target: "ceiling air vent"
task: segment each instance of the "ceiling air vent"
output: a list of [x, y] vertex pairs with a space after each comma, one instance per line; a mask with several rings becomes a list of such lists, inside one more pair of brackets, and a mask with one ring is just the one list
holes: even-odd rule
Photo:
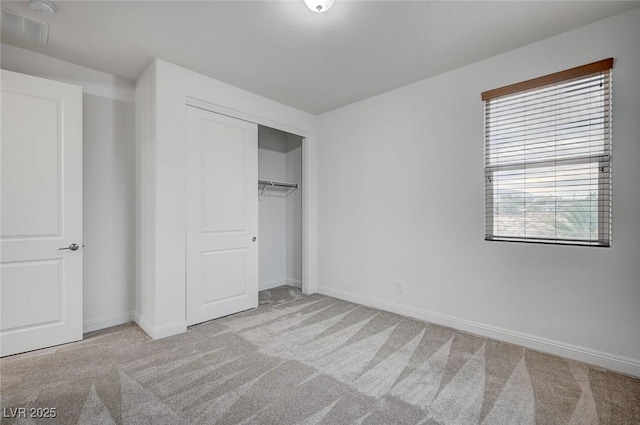
[[2, 9], [1, 26], [1, 31], [4, 33], [40, 44], [47, 45], [48, 41], [49, 24], [24, 16], [3, 7]]

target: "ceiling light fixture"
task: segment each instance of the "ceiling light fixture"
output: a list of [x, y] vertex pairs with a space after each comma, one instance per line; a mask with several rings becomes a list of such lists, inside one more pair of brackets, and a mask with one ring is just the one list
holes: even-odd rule
[[54, 14], [55, 10], [54, 6], [51, 2], [44, 0], [29, 0], [29, 7], [34, 11], [41, 14], [50, 15]]
[[319, 13], [325, 12], [331, 8], [335, 0], [304, 0], [304, 1], [308, 8], [314, 12]]

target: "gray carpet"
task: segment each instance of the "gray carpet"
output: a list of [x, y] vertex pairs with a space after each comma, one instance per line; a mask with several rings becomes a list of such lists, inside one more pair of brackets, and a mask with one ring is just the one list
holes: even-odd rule
[[1, 406], [6, 417], [10, 408], [56, 407], [56, 419], [3, 419], [5, 424], [215, 424], [480, 424], [640, 424], [640, 381], [576, 362], [319, 295], [304, 296], [295, 288], [282, 287], [260, 293], [261, 306], [254, 310], [195, 326], [186, 333], [154, 342], [133, 323], [96, 332], [80, 342], [0, 359]]

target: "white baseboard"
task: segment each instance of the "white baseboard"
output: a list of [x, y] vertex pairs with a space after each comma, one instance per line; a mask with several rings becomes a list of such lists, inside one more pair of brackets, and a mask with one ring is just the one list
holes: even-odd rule
[[87, 333], [114, 326], [124, 324], [135, 320], [135, 314], [132, 310], [131, 312], [129, 312], [118, 314], [98, 319], [88, 320], [83, 322], [83, 333]]
[[293, 286], [298, 288], [302, 288], [302, 281], [297, 279], [287, 278], [286, 280], [286, 284], [290, 286]]
[[146, 332], [149, 336], [153, 338], [152, 334], [153, 332], [153, 327], [148, 319], [140, 314], [141, 313], [136, 312], [135, 315], [135, 320], [136, 324]]
[[290, 278], [283, 279], [278, 279], [270, 281], [264, 282], [259, 282], [259, 289], [260, 291], [274, 288], [279, 286], [288, 285], [300, 288], [302, 288], [302, 284], [301, 280], [294, 279]]
[[395, 303], [323, 286], [313, 287], [318, 293], [340, 299], [415, 318], [423, 321], [437, 324], [522, 346], [555, 355], [561, 356], [636, 377], [640, 377], [640, 360], [633, 359], [544, 338], [513, 331], [428, 311]]
[[136, 323], [153, 339], [160, 339], [171, 336], [186, 332], [187, 330], [187, 322], [185, 321], [177, 322], [172, 324], [154, 327], [148, 319], [140, 314], [136, 313], [135, 318]]
[[260, 282], [259, 285], [259, 289], [260, 291], [270, 289], [287, 284], [287, 280], [285, 279], [278, 279], [274, 280], [265, 282]]

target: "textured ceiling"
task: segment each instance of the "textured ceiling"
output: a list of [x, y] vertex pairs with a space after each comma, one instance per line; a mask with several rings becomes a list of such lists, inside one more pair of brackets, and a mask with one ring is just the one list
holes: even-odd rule
[[157, 57], [266, 97], [311, 113], [320, 113], [531, 43], [639, 6], [639, 1], [497, 2], [350, 1], [337, 0], [332, 9], [322, 14], [311, 13], [301, 0], [291, 1], [159, 1], [55, 1], [57, 10], [54, 16], [37, 15], [29, 10], [26, 2], [2, 2], [3, 6], [51, 24], [49, 46], [40, 46], [8, 36], [1, 37], [3, 42], [130, 79], [135, 80], [153, 58]]

